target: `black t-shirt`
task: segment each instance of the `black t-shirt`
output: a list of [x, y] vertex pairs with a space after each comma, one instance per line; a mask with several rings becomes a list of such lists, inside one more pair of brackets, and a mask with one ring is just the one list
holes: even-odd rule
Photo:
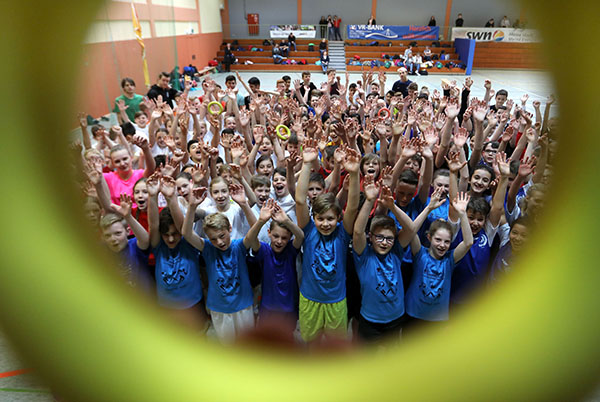
[[408, 96], [408, 86], [413, 82], [410, 80], [405, 81], [407, 82], [402, 82], [400, 79], [393, 84], [392, 90], [394, 93], [399, 92], [401, 92], [404, 97]]
[[147, 94], [148, 98], [155, 100], [161, 94], [164, 102], [168, 102], [171, 107], [175, 106], [174, 100], [176, 95], [178, 91], [173, 88], [169, 88], [165, 89], [160, 87], [157, 85], [153, 85]]
[[456, 18], [455, 25], [457, 27], [462, 27], [464, 23], [464, 19], [462, 18], [458, 18], [457, 20]]
[[[303, 84], [301, 84], [300, 88], [300, 92], [303, 97], [304, 97], [306, 90]], [[315, 85], [311, 82], [310, 81], [309, 88], [309, 92], [312, 92], [312, 91], [317, 89]], [[311, 94], [309, 93], [309, 94], [307, 98], [307, 104], [310, 105]]]

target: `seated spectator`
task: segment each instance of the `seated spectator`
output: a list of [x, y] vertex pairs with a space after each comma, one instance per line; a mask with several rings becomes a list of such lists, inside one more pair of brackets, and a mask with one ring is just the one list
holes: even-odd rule
[[288, 43], [285, 39], [281, 41], [279, 45], [281, 51], [281, 55], [285, 57], [288, 57], [289, 55], [289, 48]]
[[505, 15], [501, 21], [500, 23], [500, 27], [504, 27], [505, 28], [511, 27], [511, 25], [510, 21], [506, 15]]
[[426, 61], [432, 61], [432, 52], [428, 45], [426, 46], [423, 52], [423, 60]]
[[323, 52], [327, 50], [328, 46], [327, 41], [327, 39], [323, 38], [319, 45], [319, 47], [320, 57], [323, 53]]
[[494, 27], [495, 25], [494, 19], [492, 18], [486, 22], [485, 27]]
[[419, 70], [421, 66], [422, 62], [422, 59], [419, 53], [415, 53], [407, 62], [408, 64], [410, 74], [413, 74], [420, 75]]
[[296, 51], [296, 39], [295, 35], [291, 32], [288, 37], [288, 45], [291, 50], [293, 47], [293, 51]]
[[284, 58], [282, 55], [282, 51], [281, 47], [277, 44], [275, 44], [272, 50], [272, 54], [273, 60], [275, 64], [281, 64], [281, 63]]

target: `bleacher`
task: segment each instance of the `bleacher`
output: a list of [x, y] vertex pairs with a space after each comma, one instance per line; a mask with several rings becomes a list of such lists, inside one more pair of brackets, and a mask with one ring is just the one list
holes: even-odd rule
[[[233, 53], [238, 61], [238, 64], [231, 64], [231, 70], [258, 71], [321, 71], [321, 67], [314, 63], [320, 59], [319, 48], [320, 39], [316, 38], [312, 39], [296, 39], [296, 51], [290, 51], [287, 59], [296, 61], [305, 60], [307, 64], [275, 64], [273, 61], [271, 45], [263, 45], [264, 38], [257, 38], [255, 39], [237, 39], [238, 45], [232, 45]], [[217, 55], [217, 60], [223, 63], [225, 45], [223, 43]], [[314, 43], [314, 48], [313, 52], [308, 50], [308, 43]], [[235, 39], [225, 39], [224, 42], [232, 43]], [[251, 61], [254, 64], [244, 64], [247, 60]], [[251, 48], [262, 49], [262, 51], [256, 50], [252, 52]], [[272, 39], [278, 43], [282, 39]], [[243, 48], [246, 50], [238, 50], [238, 48]]]
[[[232, 46], [233, 52], [239, 63], [231, 65], [231, 70], [248, 71], [321, 71], [321, 66], [315, 64], [319, 59], [319, 47], [320, 39], [296, 39], [297, 50], [289, 52], [288, 60], [305, 60], [307, 64], [274, 64], [272, 56], [272, 45], [263, 45], [264, 37], [254, 39], [237, 39], [237, 44]], [[396, 72], [397, 68], [392, 58], [396, 55], [402, 56], [411, 41], [379, 41], [379, 46], [369, 46], [372, 40], [357, 40], [349, 39], [345, 41], [346, 67], [347, 71], [353, 72], [367, 70], [390, 72]], [[425, 46], [429, 46], [430, 50], [441, 58], [442, 51], [449, 56], [448, 60], [433, 60], [434, 65], [439, 61], [443, 64], [441, 68], [433, 67], [427, 68], [428, 74], [465, 74], [465, 70], [458, 67], [446, 67], [447, 63], [461, 64], [452, 41], [440, 41], [440, 47], [432, 47], [433, 41], [417, 41], [417, 46], [413, 46], [413, 52], [423, 52]], [[223, 62], [225, 45], [223, 43], [217, 55], [217, 61]], [[354, 60], [354, 55], [359, 56], [361, 65], [347, 65]], [[384, 64], [389, 60], [393, 64], [387, 68], [383, 65], [371, 67], [371, 64]], [[314, 43], [314, 51], [308, 50], [308, 43]], [[232, 43], [235, 39], [227, 39], [223, 41]], [[385, 55], [389, 55], [389, 59], [385, 59]], [[253, 64], [245, 64], [247, 60]], [[273, 39], [278, 42], [282, 39]], [[369, 65], [364, 65], [366, 61]]]
[[[346, 39], [345, 44], [347, 71], [362, 71], [366, 69], [371, 69], [375, 71], [396, 71], [398, 67], [394, 63], [394, 55], [402, 56], [412, 40], [396, 41], [387, 41], [380, 40], [378, 46], [371, 46], [372, 40], [368, 40]], [[447, 60], [433, 60], [434, 66], [438, 61], [442, 63], [442, 68], [432, 67], [426, 69], [429, 74], [465, 74], [465, 69], [457, 67], [446, 67], [447, 63], [462, 64], [455, 49], [453, 41], [440, 41], [440, 47], [433, 47], [434, 41], [416, 41], [417, 45], [412, 47], [413, 53], [419, 52], [422, 56], [426, 46], [430, 48], [432, 55], [436, 55], [441, 59], [442, 52], [450, 56]], [[364, 65], [365, 61], [371, 65], [374, 60], [382, 63], [389, 61], [393, 63], [388, 69], [384, 66], [375, 66], [373, 67]], [[355, 55], [360, 57], [359, 61], [362, 65], [348, 65], [349, 62], [353, 61]], [[421, 71], [425, 70], [422, 63]], [[390, 58], [385, 58], [386, 54]]]

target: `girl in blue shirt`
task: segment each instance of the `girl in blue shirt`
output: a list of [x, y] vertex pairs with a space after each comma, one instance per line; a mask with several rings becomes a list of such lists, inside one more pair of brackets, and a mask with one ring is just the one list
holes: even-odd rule
[[443, 321], [448, 319], [449, 302], [451, 279], [455, 263], [466, 255], [473, 243], [473, 238], [466, 214], [466, 208], [470, 198], [466, 193], [460, 193], [451, 201], [451, 206], [459, 214], [463, 240], [454, 250], [449, 250], [452, 239], [452, 227], [448, 222], [441, 220], [435, 221], [431, 226], [427, 235], [430, 242], [430, 248], [423, 248], [417, 235], [413, 236], [411, 243], [414, 271], [405, 299], [406, 313], [417, 320], [428, 321]]

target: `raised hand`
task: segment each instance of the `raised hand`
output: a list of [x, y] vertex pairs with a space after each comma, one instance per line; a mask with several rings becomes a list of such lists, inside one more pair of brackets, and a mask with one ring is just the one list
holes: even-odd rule
[[266, 202], [264, 202], [262, 207], [260, 210], [259, 217], [258, 219], [263, 222], [267, 222], [271, 218], [273, 213], [274, 203], [273, 199], [269, 198]]
[[457, 147], [462, 148], [466, 143], [469, 137], [468, 131], [464, 128], [460, 127], [455, 133], [453, 137], [454, 143]]
[[318, 156], [317, 144], [316, 140], [312, 139], [309, 138], [304, 141], [303, 148], [302, 159], [303, 157], [303, 163], [310, 163], [316, 160]]
[[98, 170], [98, 164], [90, 161], [85, 166], [85, 173], [89, 180], [93, 185], [97, 185], [100, 181], [102, 177], [102, 168], [101, 164]]
[[529, 98], [529, 95], [528, 94], [524, 94], [521, 98], [521, 102], [523, 106], [524, 106]]
[[343, 166], [346, 171], [350, 173], [358, 173], [360, 165], [360, 161], [361, 157], [359, 153], [355, 150], [350, 148], [347, 148], [345, 157], [343, 162]]
[[146, 181], [146, 185], [149, 196], [156, 196], [158, 193], [160, 189], [160, 184], [161, 174], [159, 171], [155, 171]]
[[432, 210], [439, 208], [445, 201], [446, 199], [446, 193], [443, 187], [437, 187], [431, 195], [430, 200], [428, 207]]
[[384, 185], [381, 187], [381, 191], [379, 196], [378, 203], [391, 210], [394, 206], [395, 201], [391, 191], [390, 187]]
[[88, 127], [86, 114], [83, 112], [79, 112], [78, 115], [78, 120], [81, 127], [86, 128]]
[[404, 140], [404, 141], [402, 149], [401, 157], [408, 159], [412, 157], [418, 153], [421, 149], [421, 143], [418, 138], [413, 138], [409, 141]]
[[453, 152], [448, 155], [450, 157], [445, 157], [445, 159], [448, 165], [449, 170], [453, 173], [457, 173], [459, 171], [467, 164], [467, 161], [461, 163], [459, 159], [461, 155], [457, 152]]
[[204, 187], [195, 187], [197, 188], [193, 188], [189, 196], [188, 201], [189, 205], [196, 206], [200, 204], [206, 199], [207, 195], [207, 189]]
[[134, 135], [132, 139], [132, 143], [140, 148], [144, 148], [149, 146], [148, 141], [143, 135], [137, 134], [135, 135]]
[[128, 194], [122, 193], [119, 198], [120, 204], [121, 205], [113, 205], [113, 207], [116, 211], [119, 214], [124, 217], [126, 217], [131, 214], [131, 210], [133, 202], [131, 198]]
[[473, 110], [472, 114], [474, 119], [479, 122], [483, 122], [486, 116], [487, 112], [487, 104], [483, 101], [479, 102], [473, 106]]
[[392, 186], [392, 176], [393, 178], [392, 171], [393, 171], [392, 167], [388, 165], [383, 168], [380, 174], [380, 178], [381, 184], [390, 187]]
[[451, 200], [453, 208], [461, 215], [462, 215], [466, 213], [466, 209], [468, 204], [470, 200], [470, 196], [465, 192], [459, 192], [456, 197], [452, 200]]
[[506, 129], [503, 133], [501, 139], [502, 142], [509, 142], [514, 134], [514, 128], [511, 126], [510, 126], [506, 128]]
[[295, 151], [292, 151], [286, 160], [287, 167], [285, 168], [290, 169], [294, 169], [294, 168], [298, 163], [302, 161], [302, 157]]
[[555, 102], [555, 98], [553, 94], [552, 94], [550, 95], [549, 95], [547, 99], [546, 104], [549, 105], [553, 104]]
[[452, 120], [458, 116], [460, 110], [460, 106], [457, 98], [453, 97], [452, 97], [448, 99], [446, 107], [444, 111], [448, 119], [452, 119]]
[[288, 221], [289, 219], [288, 215], [285, 212], [274, 200], [272, 203], [273, 204], [272, 211], [272, 219], [277, 222], [280, 223], [284, 223]]
[[197, 164], [194, 168], [193, 166], [191, 172], [193, 183], [198, 183], [204, 180], [205, 179], [208, 172], [208, 169], [200, 164]]
[[510, 175], [510, 161], [507, 160], [507, 155], [503, 152], [498, 152], [496, 155], [496, 161], [497, 167], [501, 175], [505, 177], [509, 177]]
[[162, 175], [160, 186], [160, 191], [164, 196], [167, 200], [168, 199], [175, 195], [176, 185], [174, 177]]
[[536, 157], [534, 156], [530, 156], [532, 157], [528, 157], [521, 161], [518, 171], [518, 176], [525, 178], [532, 174], [534, 171], [536, 163]]
[[239, 204], [243, 204], [247, 202], [246, 196], [244, 191], [244, 187], [240, 184], [237, 184], [233, 183], [229, 185], [229, 189], [231, 198], [237, 203]]
[[473, 83], [473, 81], [471, 77], [466, 77], [465, 81], [464, 86], [465, 89], [470, 90], [470, 88]]
[[374, 201], [378, 197], [380, 189], [380, 182], [375, 182], [373, 177], [367, 174], [363, 182], [363, 187], [365, 196], [367, 200]]

